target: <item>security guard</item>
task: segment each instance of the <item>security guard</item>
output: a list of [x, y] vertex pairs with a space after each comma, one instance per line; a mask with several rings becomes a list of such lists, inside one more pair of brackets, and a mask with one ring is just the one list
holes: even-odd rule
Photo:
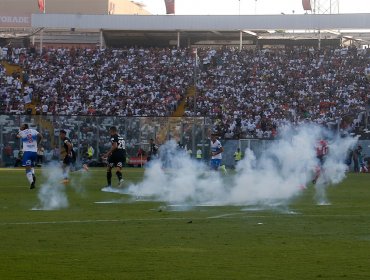
[[234, 154], [235, 165], [237, 165], [237, 164], [242, 158], [242, 154], [239, 147], [238, 149], [237, 147], [237, 150]]
[[202, 150], [199, 148], [198, 147], [196, 154], [196, 159], [198, 160], [202, 160]]

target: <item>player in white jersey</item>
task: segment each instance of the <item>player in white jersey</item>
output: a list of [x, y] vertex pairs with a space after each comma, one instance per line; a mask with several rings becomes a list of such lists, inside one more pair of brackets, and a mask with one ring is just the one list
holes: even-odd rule
[[212, 170], [218, 170], [219, 166], [220, 168], [222, 158], [222, 154], [224, 150], [220, 141], [218, 139], [217, 141], [216, 135], [212, 134], [211, 137], [211, 141], [210, 145], [211, 151], [211, 159], [210, 166]]
[[38, 145], [44, 137], [37, 131], [29, 128], [28, 124], [23, 124], [20, 128], [19, 133], [18, 131], [17, 137], [21, 139], [23, 147], [23, 155], [22, 164], [26, 169], [26, 176], [30, 184], [30, 189], [34, 189], [35, 187], [36, 178], [34, 168], [35, 164], [37, 160], [37, 153]]

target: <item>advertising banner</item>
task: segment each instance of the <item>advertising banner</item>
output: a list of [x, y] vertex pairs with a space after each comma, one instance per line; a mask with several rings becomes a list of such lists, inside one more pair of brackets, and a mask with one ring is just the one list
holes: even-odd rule
[[12, 27], [10, 28], [17, 27], [31, 27], [31, 14], [25, 14], [7, 13], [3, 13], [1, 10], [0, 13], [0, 27]]

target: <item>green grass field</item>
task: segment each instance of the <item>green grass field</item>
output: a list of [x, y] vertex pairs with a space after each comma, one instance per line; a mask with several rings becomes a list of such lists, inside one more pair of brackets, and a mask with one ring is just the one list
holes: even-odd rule
[[[300, 198], [292, 202], [287, 211], [266, 210], [248, 211], [243, 207], [198, 207], [185, 211], [176, 211], [158, 202], [133, 201], [126, 195], [101, 192], [101, 188], [105, 183], [105, 169], [94, 169], [89, 172], [90, 177], [84, 181], [84, 187], [77, 192], [70, 187], [66, 187], [70, 207], [61, 210], [39, 211], [31, 210], [40, 203], [37, 196], [39, 189], [29, 190], [23, 169], [1, 169], [0, 177], [0, 280], [25, 279], [283, 279], [370, 279], [370, 174], [350, 174], [344, 182], [330, 189], [328, 195], [331, 205], [319, 206], [314, 203], [312, 186], [308, 188]], [[143, 170], [131, 168], [124, 171], [129, 182], [141, 180]], [[38, 175], [38, 185], [43, 181]]]

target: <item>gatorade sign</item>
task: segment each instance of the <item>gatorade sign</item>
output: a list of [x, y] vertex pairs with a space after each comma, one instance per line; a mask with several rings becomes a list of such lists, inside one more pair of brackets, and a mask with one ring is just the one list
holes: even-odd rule
[[31, 27], [31, 16], [29, 15], [11, 15], [1, 14], [0, 12], [0, 27]]

